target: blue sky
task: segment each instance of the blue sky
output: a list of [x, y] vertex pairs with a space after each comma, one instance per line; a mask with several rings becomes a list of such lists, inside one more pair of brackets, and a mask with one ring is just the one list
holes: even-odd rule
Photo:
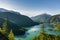
[[47, 13], [52, 15], [59, 14], [60, 12], [60, 0], [0, 0], [0, 8], [5, 8], [5, 9], [17, 11], [24, 15], [26, 15], [30, 17], [38, 15], [43, 13]]

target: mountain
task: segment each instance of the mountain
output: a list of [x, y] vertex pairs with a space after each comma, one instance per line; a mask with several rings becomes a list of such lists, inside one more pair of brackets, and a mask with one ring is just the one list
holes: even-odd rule
[[[21, 15], [20, 13], [12, 11], [8, 11], [6, 12], [7, 11], [3, 12], [0, 12], [0, 18], [5, 19], [5, 21], [8, 17], [8, 20], [16, 24], [21, 27], [25, 27], [26, 25], [26, 27], [36, 25], [37, 23], [32, 20], [28, 17], [24, 15]], [[1, 8], [0, 10], [1, 11]]]
[[1, 8], [0, 7], [0, 12], [7, 12], [8, 10]]
[[[24, 34], [25, 33], [25, 29], [24, 28], [21, 27], [29, 27], [39, 24], [36, 22], [35, 22], [28, 17], [24, 15], [19, 14], [21, 13], [16, 12], [3, 9], [0, 8], [0, 27], [2, 27], [2, 23], [6, 20], [8, 20], [8, 23], [7, 30], [11, 31], [10, 30], [12, 29], [15, 35], [16, 33], [16, 35], [21, 34], [19, 33]], [[23, 31], [19, 29], [21, 29], [22, 28], [23, 30]], [[21, 32], [22, 32], [23, 33], [21, 33]]]
[[47, 20], [47, 22], [52, 23], [60, 22], [60, 13], [59, 15], [55, 15], [51, 17]]
[[49, 18], [51, 17], [51, 15], [44, 13], [45, 14], [38, 15], [34, 17], [31, 17], [32, 20], [39, 23], [44, 22]]
[[[10, 33], [11, 29], [12, 29], [12, 30], [14, 34], [14, 35], [18, 36], [19, 35], [24, 35], [26, 31], [26, 29], [22, 27], [19, 27], [17, 24], [13, 23], [10, 21], [9, 20], [7, 21], [4, 19], [0, 18], [0, 27], [2, 28], [4, 26], [2, 26], [5, 21], [7, 23], [7, 27], [5, 28], [7, 28], [7, 32]], [[21, 29], [22, 29], [22, 30], [21, 31]]]

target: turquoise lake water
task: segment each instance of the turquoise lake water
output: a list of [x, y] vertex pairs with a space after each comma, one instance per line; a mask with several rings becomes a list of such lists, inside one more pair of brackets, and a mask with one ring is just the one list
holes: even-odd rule
[[[15, 37], [15, 40], [18, 40], [20, 38], [22, 40], [31, 40], [36, 36], [38, 36], [41, 31], [40, 27], [41, 29], [41, 25], [37, 25], [35, 26], [34, 26], [27, 31], [25, 35], [27, 36], [25, 37]], [[53, 30], [53, 28], [49, 25], [47, 25], [48, 27], [45, 27], [45, 33], [55, 35], [60, 35], [60, 31], [57, 31]], [[53, 31], [48, 30], [48, 28], [51, 28], [52, 30]], [[51, 27], [49, 27], [49, 26], [50, 26]]]

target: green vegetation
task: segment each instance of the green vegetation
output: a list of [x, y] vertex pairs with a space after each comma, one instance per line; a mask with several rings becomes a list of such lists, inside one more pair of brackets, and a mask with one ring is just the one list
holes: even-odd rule
[[60, 36], [54, 35], [53, 35], [42, 33], [41, 32], [39, 36], [34, 38], [33, 40], [60, 40]]
[[58, 22], [56, 23], [52, 23], [50, 24], [54, 25], [54, 30], [60, 30], [60, 23]]
[[[54, 35], [46, 34], [44, 30], [44, 24], [42, 24], [41, 31], [39, 34], [40, 35], [32, 39], [35, 40], [60, 40], [60, 36], [56, 35]], [[9, 40], [15, 40], [13, 30], [12, 32], [12, 28], [9, 34], [7, 31], [7, 22], [5, 21], [4, 23], [3, 21], [2, 28], [0, 28], [0, 32], [8, 37]], [[60, 30], [60, 23], [52, 23], [54, 26], [55, 31], [56, 30]], [[24, 31], [25, 29], [23, 27], [22, 29], [18, 29]], [[20, 39], [21, 38], [17, 39], [20, 40]], [[50, 28], [49, 30], [51, 30]], [[21, 31], [20, 30], [20, 32], [21, 32]]]
[[14, 37], [14, 35], [12, 29], [11, 30], [9, 34], [7, 31], [7, 22], [5, 21], [4, 23], [3, 21], [2, 28], [0, 28], [0, 32], [6, 36], [7, 36], [9, 40], [15, 40]]
[[8, 36], [9, 40], [14, 40], [14, 35], [11, 29], [9, 36], [8, 34]]
[[44, 32], [44, 25], [42, 25], [41, 30], [43, 34]]
[[44, 31], [44, 26], [43, 24], [41, 28], [42, 32], [40, 32], [39, 36], [34, 38], [33, 40], [60, 40], [60, 36], [56, 35], [54, 35], [46, 34]]
[[7, 22], [5, 22], [7, 21], [3, 22], [2, 26], [2, 30], [6, 31], [7, 29]]
[[[41, 28], [41, 32], [40, 32], [38, 37], [33, 38], [33, 40], [60, 40], [60, 36], [56, 35], [54, 35], [46, 34], [44, 30], [44, 23]], [[5, 21], [4, 23], [3, 21], [2, 28], [0, 28], [0, 32], [8, 37], [9, 40], [16, 40], [14, 38], [14, 34], [12, 30], [12, 28], [9, 34], [7, 31], [7, 22]], [[58, 23], [54, 24], [53, 24], [55, 29], [60, 30], [60, 24]], [[23, 31], [25, 30], [22, 29], [18, 29]], [[17, 39], [20, 40], [20, 39], [21, 38]], [[50, 29], [49, 28], [49, 30], [50, 30]]]
[[56, 23], [55, 26], [54, 30], [55, 29], [56, 30], [60, 30], [60, 23]]

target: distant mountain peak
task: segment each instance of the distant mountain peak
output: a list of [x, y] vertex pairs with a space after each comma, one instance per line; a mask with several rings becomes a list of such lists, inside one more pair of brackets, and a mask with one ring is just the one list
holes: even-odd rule
[[34, 17], [41, 16], [51, 16], [51, 15], [47, 13], [43, 13]]
[[51, 17], [51, 15], [47, 13], [43, 13], [40, 15], [50, 15]]
[[45, 22], [47, 19], [51, 17], [51, 15], [46, 13], [43, 13], [34, 17], [31, 17], [32, 20], [39, 23], [41, 22]]
[[21, 15], [20, 13], [15, 11], [9, 10], [2, 8], [0, 8], [0, 12], [8, 12], [16, 14]]

